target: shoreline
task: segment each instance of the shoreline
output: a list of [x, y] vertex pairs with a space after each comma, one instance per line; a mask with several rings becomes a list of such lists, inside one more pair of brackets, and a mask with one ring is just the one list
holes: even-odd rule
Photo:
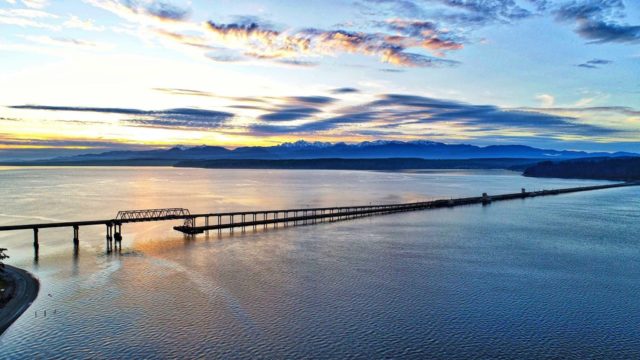
[[38, 280], [31, 274], [24, 270], [5, 264], [4, 272], [2, 274], [3, 279], [12, 284], [12, 288], [9, 301], [0, 310], [0, 337], [9, 328], [12, 323], [20, 317], [29, 307], [37, 297], [39, 292], [40, 284]]

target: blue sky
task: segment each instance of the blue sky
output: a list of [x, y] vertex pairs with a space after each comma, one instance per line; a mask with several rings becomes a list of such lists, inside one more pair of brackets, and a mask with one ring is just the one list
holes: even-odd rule
[[269, 145], [297, 139], [352, 142], [375, 139], [424, 140], [485, 145], [515, 143], [557, 149], [640, 151], [640, 3], [627, 0], [377, 0], [296, 2], [292, 1], [80, 0], [75, 1], [0, 0], [0, 157], [8, 158], [117, 149], [209, 144], [226, 146]]

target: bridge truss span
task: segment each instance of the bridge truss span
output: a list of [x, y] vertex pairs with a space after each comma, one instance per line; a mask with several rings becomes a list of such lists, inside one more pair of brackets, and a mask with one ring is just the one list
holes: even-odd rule
[[153, 221], [169, 219], [180, 219], [189, 218], [191, 215], [188, 209], [184, 208], [166, 208], [162, 209], [155, 209], [133, 210], [119, 211], [114, 221], [119, 222], [132, 222]]

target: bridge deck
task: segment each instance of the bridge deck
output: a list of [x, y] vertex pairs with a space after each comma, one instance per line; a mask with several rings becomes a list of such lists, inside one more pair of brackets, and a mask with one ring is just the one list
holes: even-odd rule
[[[540, 191], [514, 193], [488, 196], [436, 200], [422, 202], [380, 205], [348, 206], [337, 207], [303, 208], [230, 212], [190, 214], [188, 210], [180, 208], [168, 209], [137, 210], [124, 212], [120, 212], [116, 218], [110, 219], [24, 224], [16, 225], [0, 226], [0, 231], [27, 230], [32, 229], [35, 233], [39, 229], [49, 228], [72, 227], [76, 229], [74, 236], [77, 237], [77, 227], [85, 226], [107, 225], [107, 239], [111, 227], [117, 227], [127, 223], [175, 220], [186, 220], [193, 221], [192, 226], [177, 226], [173, 228], [188, 234], [194, 234], [209, 230], [227, 229], [284, 223], [285, 224], [337, 218], [346, 218], [388, 213], [419, 210], [481, 203], [522, 198], [622, 187], [640, 185], [640, 182], [628, 182], [611, 184]], [[205, 218], [205, 226], [194, 226], [197, 218]], [[217, 220], [216, 224], [209, 224], [209, 217]], [[235, 217], [240, 217], [242, 221], [236, 222]], [[161, 216], [144, 216], [144, 214], [152, 214]]]
[[[325, 208], [307, 208], [225, 213], [199, 214], [197, 215], [205, 218], [212, 217], [217, 220], [215, 224], [206, 224], [202, 226], [176, 226], [173, 228], [186, 234], [196, 234], [211, 230], [217, 230], [239, 228], [248, 228], [267, 225], [288, 224], [302, 222], [306, 224], [310, 221], [314, 223], [328, 219], [361, 217], [382, 214], [466, 205], [543, 196], [620, 187], [640, 185], [640, 183], [617, 183], [612, 184], [528, 192], [522, 192], [488, 196], [436, 200], [423, 202], [380, 205], [356, 206]], [[235, 216], [240, 216], [242, 220], [238, 222], [233, 221]], [[228, 217], [228, 222], [223, 222], [223, 217]], [[262, 219], [256, 217], [262, 214]], [[246, 220], [247, 215], [250, 219]]]

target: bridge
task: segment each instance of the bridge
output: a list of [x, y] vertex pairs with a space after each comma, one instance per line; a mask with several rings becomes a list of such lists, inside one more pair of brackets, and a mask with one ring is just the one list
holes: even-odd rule
[[119, 211], [115, 218], [98, 220], [40, 223], [18, 225], [0, 226], [0, 231], [33, 230], [33, 245], [37, 252], [39, 245], [39, 230], [49, 228], [73, 228], [73, 243], [76, 250], [79, 244], [79, 227], [105, 225], [106, 231], [107, 252], [111, 251], [115, 242], [117, 247], [122, 242], [122, 225], [128, 223], [180, 220], [184, 221], [182, 225], [173, 228], [189, 236], [211, 231], [222, 232], [225, 228], [232, 232], [238, 228], [243, 231], [249, 228], [256, 230], [260, 227], [266, 229], [270, 226], [274, 228], [344, 220], [367, 216], [477, 204], [487, 205], [491, 202], [570, 193], [640, 185], [640, 181], [611, 184], [527, 192], [524, 188], [520, 192], [497, 195], [481, 194], [483, 196], [434, 200], [419, 202], [377, 205], [348, 206], [338, 207], [304, 208], [249, 211], [237, 212], [209, 213], [192, 214], [188, 209], [181, 208], [152, 209]]

